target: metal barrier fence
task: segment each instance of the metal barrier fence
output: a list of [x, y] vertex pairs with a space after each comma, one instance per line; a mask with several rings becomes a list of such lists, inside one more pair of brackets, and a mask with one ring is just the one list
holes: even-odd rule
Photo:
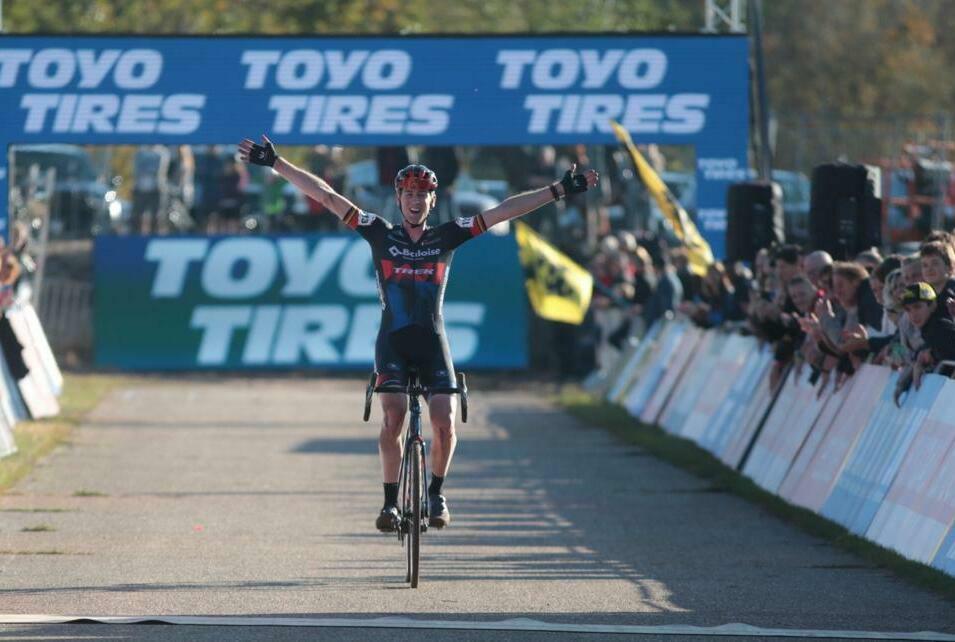
[[90, 354], [92, 347], [92, 324], [93, 286], [85, 281], [47, 277], [43, 283], [37, 311], [50, 343], [55, 351], [61, 353], [74, 350]]

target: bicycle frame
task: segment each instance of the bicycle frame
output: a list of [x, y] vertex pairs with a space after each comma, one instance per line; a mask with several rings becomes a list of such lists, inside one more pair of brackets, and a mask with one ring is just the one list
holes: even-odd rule
[[[409, 404], [409, 422], [402, 454], [401, 470], [399, 478], [402, 491], [402, 522], [399, 531], [399, 539], [403, 538], [408, 529], [409, 518], [405, 509], [411, 505], [412, 501], [411, 474], [413, 444], [420, 443], [422, 447], [422, 479], [427, 481], [427, 445], [422, 435], [421, 422], [421, 407], [419, 397], [425, 393], [413, 378], [408, 388]], [[427, 530], [427, 519], [430, 515], [429, 511], [430, 507], [426, 497], [422, 497], [423, 521], [422, 531]]]

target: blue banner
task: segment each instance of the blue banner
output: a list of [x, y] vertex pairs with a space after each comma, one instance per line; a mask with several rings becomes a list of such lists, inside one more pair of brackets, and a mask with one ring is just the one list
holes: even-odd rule
[[[97, 237], [95, 245], [95, 363], [100, 366], [145, 370], [218, 369], [329, 369], [370, 370], [374, 361], [374, 345], [381, 315], [377, 284], [368, 244], [354, 233], [303, 236], [197, 237]], [[469, 368], [522, 368], [527, 366], [526, 296], [514, 238], [487, 233], [456, 250], [443, 310], [454, 365]]]
[[[619, 120], [637, 142], [696, 146], [699, 228], [717, 252], [724, 247], [726, 187], [730, 182], [747, 178], [748, 93], [746, 36], [620, 36], [583, 37], [249, 38], [198, 37], [194, 38], [2, 36], [0, 49], [0, 144], [22, 143], [135, 144], [234, 143], [267, 131], [278, 144], [430, 145], [615, 144], [609, 120]], [[6, 193], [6, 153], [0, 161], [0, 192]], [[7, 201], [0, 198], [0, 224], [5, 225]]]

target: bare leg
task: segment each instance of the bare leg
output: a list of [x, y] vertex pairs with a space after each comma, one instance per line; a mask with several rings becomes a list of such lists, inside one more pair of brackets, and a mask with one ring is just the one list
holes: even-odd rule
[[456, 400], [452, 395], [444, 394], [434, 394], [429, 401], [430, 420], [433, 431], [433, 442], [431, 454], [431, 465], [432, 473], [441, 477], [445, 477], [449, 469], [457, 440], [454, 428], [454, 419], [456, 408]]
[[400, 393], [381, 393], [380, 397], [383, 411], [383, 419], [379, 439], [379, 451], [384, 483], [398, 483], [402, 453], [402, 447], [401, 438], [407, 406], [407, 396]]

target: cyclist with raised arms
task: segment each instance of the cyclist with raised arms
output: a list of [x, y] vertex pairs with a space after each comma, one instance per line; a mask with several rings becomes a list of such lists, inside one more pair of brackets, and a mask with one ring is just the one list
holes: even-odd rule
[[[417, 163], [400, 170], [395, 179], [396, 200], [403, 220], [401, 225], [393, 225], [373, 214], [362, 211], [323, 180], [278, 155], [271, 141], [264, 134], [260, 145], [246, 138], [240, 145], [241, 160], [269, 167], [337, 216], [347, 226], [362, 235], [371, 247], [382, 305], [382, 319], [375, 347], [375, 366], [378, 386], [400, 389], [407, 387], [409, 368], [415, 369], [423, 387], [437, 390], [454, 388], [456, 379], [443, 325], [442, 303], [454, 249], [497, 223], [522, 216], [569, 193], [581, 193], [597, 184], [598, 174], [592, 170], [577, 175], [573, 164], [560, 181], [543, 188], [515, 195], [477, 216], [457, 219], [432, 228], [427, 226], [428, 215], [436, 205], [437, 177], [433, 171]], [[387, 392], [380, 395], [383, 413], [379, 447], [384, 485], [384, 504], [375, 525], [382, 532], [393, 532], [399, 527], [398, 484], [401, 455], [401, 439], [407, 408], [407, 395]], [[450, 513], [441, 489], [456, 445], [454, 426], [456, 401], [451, 394], [435, 393], [428, 396], [429, 415], [434, 434], [431, 456], [432, 479], [429, 485], [430, 527], [442, 528], [450, 523]]]

